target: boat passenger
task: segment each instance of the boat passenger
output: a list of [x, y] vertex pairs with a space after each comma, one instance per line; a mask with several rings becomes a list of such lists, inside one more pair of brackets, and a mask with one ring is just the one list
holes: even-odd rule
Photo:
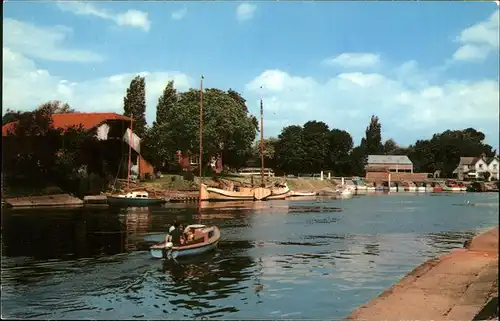
[[170, 233], [171, 242], [172, 242], [174, 246], [179, 246], [183, 243], [181, 243], [182, 237], [182, 232], [180, 229], [180, 224], [177, 222], [174, 223], [174, 228]]

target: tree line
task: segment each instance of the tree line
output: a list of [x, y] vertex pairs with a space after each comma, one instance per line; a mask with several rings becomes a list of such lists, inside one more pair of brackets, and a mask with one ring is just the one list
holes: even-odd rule
[[[483, 133], [472, 128], [460, 130], [449, 130], [435, 134], [429, 139], [419, 140], [407, 147], [399, 146], [394, 139], [382, 140], [382, 124], [374, 114], [370, 119], [364, 135], [359, 145], [355, 146], [352, 136], [344, 129], [330, 128], [325, 122], [312, 120], [300, 125], [285, 126], [278, 136], [265, 139], [264, 146], [265, 166], [274, 169], [277, 174], [317, 173], [323, 170], [331, 170], [337, 176], [364, 175], [367, 156], [371, 154], [406, 155], [413, 161], [415, 171], [432, 173], [439, 169], [443, 177], [450, 177], [458, 164], [460, 156], [493, 156], [495, 152], [492, 147], [484, 142], [485, 137]], [[64, 146], [49, 139], [44, 143], [32, 143], [28, 146], [10, 146], [7, 154], [4, 147], [4, 171], [15, 174], [8, 177], [25, 176], [19, 171], [29, 172], [32, 177], [42, 177], [68, 185], [67, 177], [77, 177], [79, 168], [85, 166], [87, 172], [101, 178], [117, 175], [106, 171], [103, 161], [89, 157], [94, 142], [93, 134], [76, 127], [63, 133], [51, 127], [50, 114], [75, 112], [70, 106], [56, 100], [42, 105], [32, 112], [21, 112], [8, 109], [2, 119], [3, 124], [13, 121], [19, 121], [15, 134], [23, 136], [49, 137], [63, 137]], [[142, 139], [141, 154], [158, 169], [176, 171], [180, 168], [175, 155], [179, 150], [187, 156], [191, 152], [197, 156], [199, 145], [199, 123], [200, 89], [190, 89], [185, 92], [178, 92], [173, 81], [168, 82], [157, 102], [155, 121], [149, 126], [146, 121], [146, 82], [144, 77], [138, 76], [131, 81], [123, 100], [123, 114], [134, 118], [133, 129]], [[259, 129], [257, 118], [249, 113], [245, 100], [237, 91], [208, 88], [203, 90], [204, 119], [203, 136], [203, 159], [207, 160], [214, 156], [221, 156], [225, 167], [228, 171], [248, 166], [260, 166], [260, 150], [257, 136]], [[65, 153], [59, 153], [62, 147]]]

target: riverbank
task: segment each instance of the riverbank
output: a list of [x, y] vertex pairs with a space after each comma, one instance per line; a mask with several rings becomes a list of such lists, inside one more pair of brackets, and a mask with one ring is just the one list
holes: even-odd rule
[[490, 301], [498, 297], [497, 285], [498, 281], [498, 248], [499, 228], [496, 227], [485, 232], [479, 234], [465, 244], [465, 248], [455, 250], [438, 258], [429, 260], [415, 269], [394, 285], [366, 304], [361, 306], [349, 315], [345, 320], [399, 320], [403, 319], [438, 320], [473, 320]]

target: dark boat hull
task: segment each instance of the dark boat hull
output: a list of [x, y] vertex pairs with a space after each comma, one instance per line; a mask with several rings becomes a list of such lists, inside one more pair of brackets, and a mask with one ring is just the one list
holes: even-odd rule
[[160, 205], [166, 202], [164, 199], [154, 198], [136, 198], [114, 197], [107, 197], [107, 203], [111, 206], [119, 206], [128, 207], [126, 206], [140, 207], [156, 205]]

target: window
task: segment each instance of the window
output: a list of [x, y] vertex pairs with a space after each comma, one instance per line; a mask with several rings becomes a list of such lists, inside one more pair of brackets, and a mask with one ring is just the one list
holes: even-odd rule
[[493, 169], [496, 170], [497, 170], [497, 164], [493, 164]]
[[479, 169], [483, 169], [483, 164], [479, 164]]

